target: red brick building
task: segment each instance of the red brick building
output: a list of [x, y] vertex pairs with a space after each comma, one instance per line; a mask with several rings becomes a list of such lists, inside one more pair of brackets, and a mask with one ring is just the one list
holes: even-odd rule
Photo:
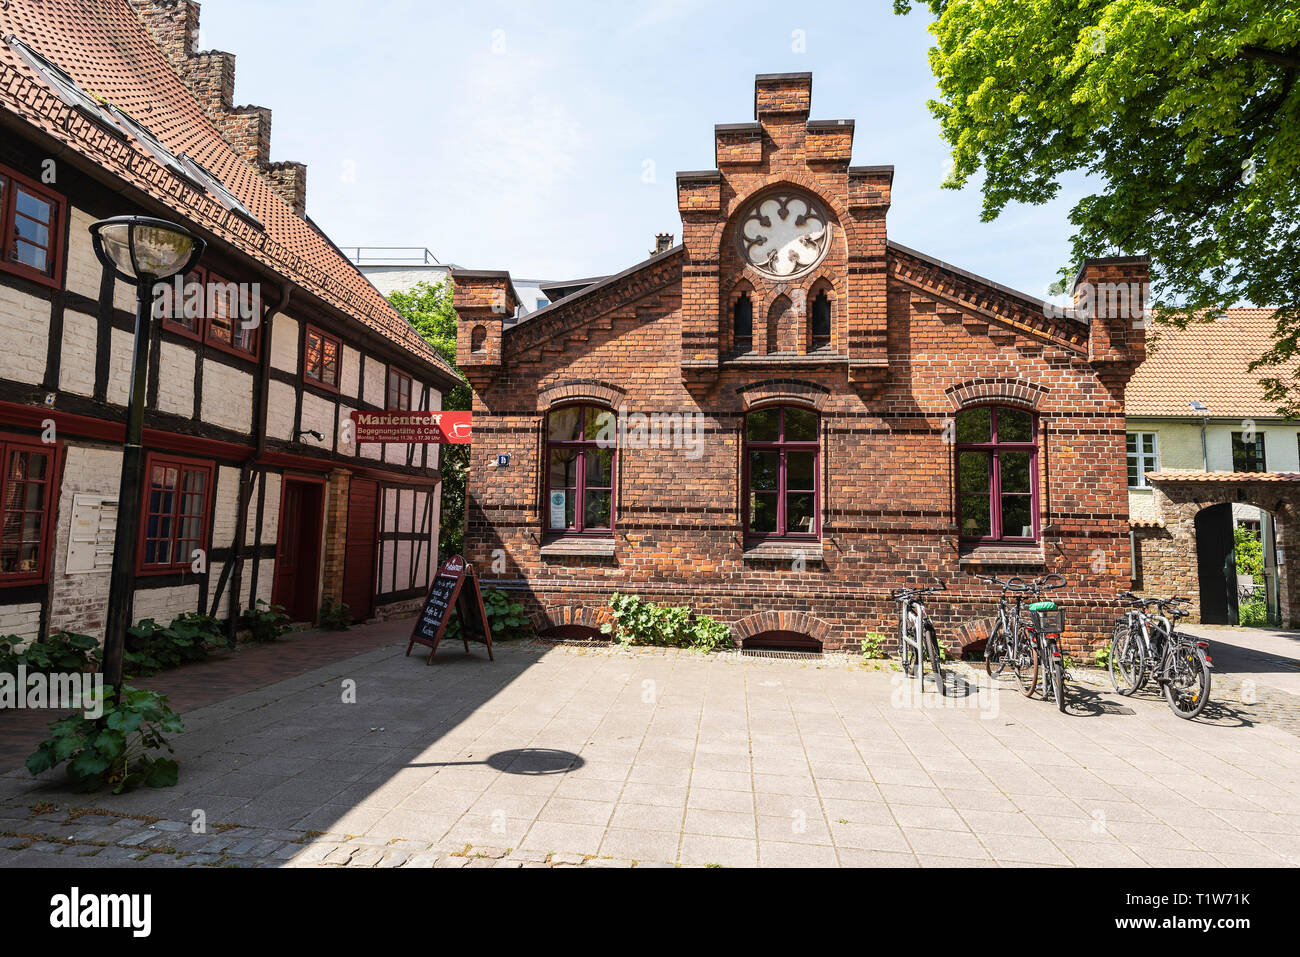
[[[689, 606], [727, 621], [738, 643], [852, 649], [869, 631], [888, 631], [895, 608], [885, 594], [908, 579], [937, 575], [949, 581], [949, 594], [933, 606], [951, 645], [976, 640], [992, 594], [975, 576], [1065, 574], [1076, 642], [1098, 638], [1116, 590], [1129, 586], [1129, 552], [1123, 399], [1126, 381], [1145, 353], [1140, 325], [1121, 317], [1087, 320], [888, 240], [892, 166], [850, 166], [853, 121], [810, 121], [811, 75], [783, 74], [756, 78], [755, 122], [715, 127], [717, 169], [677, 174], [683, 241], [616, 275], [556, 289], [554, 303], [511, 324], [515, 298], [507, 273], [456, 272], [459, 362], [474, 388], [476, 443], [468, 479], [467, 552], [489, 584], [516, 591], [531, 605], [541, 626], [569, 635], [589, 634], [614, 590]], [[1145, 283], [1146, 259], [1126, 257], [1086, 263], [1078, 283]]]

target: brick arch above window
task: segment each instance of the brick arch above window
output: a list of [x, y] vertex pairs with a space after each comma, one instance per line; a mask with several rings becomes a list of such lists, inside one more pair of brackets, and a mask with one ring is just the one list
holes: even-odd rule
[[737, 389], [745, 412], [768, 405], [800, 405], [821, 413], [830, 392], [824, 386], [810, 381], [794, 379], [773, 379], [749, 384]]
[[808, 636], [824, 644], [830, 639], [833, 633], [833, 627], [825, 621], [802, 612], [792, 611], [768, 611], [749, 616], [731, 625], [733, 639], [739, 644], [752, 637], [769, 632], [789, 632]]
[[1020, 378], [991, 378], [974, 380], [952, 386], [944, 390], [954, 412], [970, 406], [985, 404], [1005, 404], [1036, 411], [1040, 408], [1050, 389], [1043, 386]]
[[538, 409], [544, 411], [558, 406], [582, 402], [606, 406], [615, 410], [621, 403], [626, 394], [625, 390], [615, 385], [600, 380], [588, 379], [574, 379], [560, 382], [542, 389], [538, 395]]

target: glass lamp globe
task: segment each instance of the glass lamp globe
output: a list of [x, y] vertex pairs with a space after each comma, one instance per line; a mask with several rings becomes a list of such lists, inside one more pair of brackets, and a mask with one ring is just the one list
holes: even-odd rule
[[164, 220], [140, 216], [120, 216], [97, 222], [90, 227], [94, 249], [100, 261], [120, 278], [131, 284], [161, 280], [187, 272], [197, 263], [205, 248], [205, 242], [181, 226]]

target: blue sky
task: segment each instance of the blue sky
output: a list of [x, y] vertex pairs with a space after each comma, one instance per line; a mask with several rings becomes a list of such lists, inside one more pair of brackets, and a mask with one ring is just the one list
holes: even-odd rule
[[236, 101], [273, 109], [272, 159], [308, 162], [308, 213], [340, 244], [427, 245], [441, 260], [472, 268], [506, 268], [518, 277], [563, 279], [616, 272], [644, 258], [660, 230], [680, 235], [674, 184], [675, 171], [712, 168], [713, 125], [753, 120], [753, 78], [759, 72], [812, 71], [812, 119], [856, 119], [853, 163], [896, 165], [889, 233], [893, 239], [1026, 292], [1042, 295], [1069, 258], [1067, 213], [1077, 189], [1045, 207], [1011, 207], [993, 224], [980, 223], [978, 191], [940, 189], [950, 159], [925, 102], [937, 92], [928, 62], [927, 12], [895, 17], [888, 1], [744, 4], [690, 0], [590, 3], [430, 3], [405, 1], [203, 0], [200, 46], [237, 54]]

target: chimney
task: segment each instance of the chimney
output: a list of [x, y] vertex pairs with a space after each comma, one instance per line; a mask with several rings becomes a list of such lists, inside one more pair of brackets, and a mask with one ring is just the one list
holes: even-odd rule
[[671, 233], [657, 233], [655, 239], [655, 246], [651, 255], [658, 255], [672, 248], [675, 236]]
[[233, 104], [235, 76], [235, 55], [220, 51], [195, 51], [194, 46], [199, 33], [200, 4], [194, 0], [129, 0], [130, 5], [169, 63], [198, 101], [223, 137], [237, 153], [262, 173], [264, 181], [300, 215], [305, 215], [305, 164], [290, 162], [270, 163], [271, 110], [265, 107]]

